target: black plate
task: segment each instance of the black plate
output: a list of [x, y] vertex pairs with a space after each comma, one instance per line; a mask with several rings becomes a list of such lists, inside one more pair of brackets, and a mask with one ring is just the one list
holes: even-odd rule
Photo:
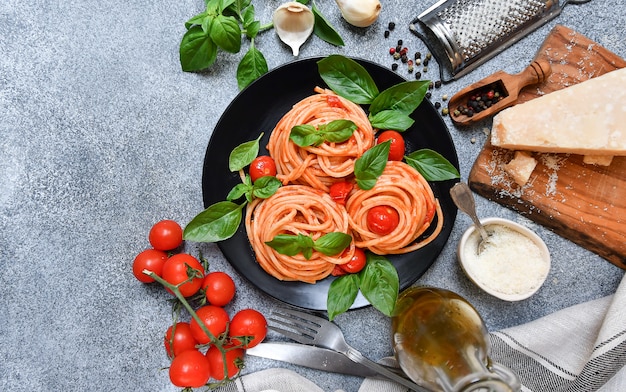
[[[202, 186], [205, 207], [225, 199], [231, 188], [240, 182], [239, 174], [229, 172], [228, 161], [230, 152], [241, 143], [255, 139], [263, 132], [264, 136], [261, 142], [261, 152], [267, 154], [265, 146], [276, 123], [295, 103], [312, 94], [315, 86], [326, 86], [319, 75], [316, 62], [322, 58], [311, 58], [292, 62], [272, 70], [250, 85], [235, 98], [226, 110], [217, 124], [207, 148], [204, 164]], [[236, 270], [258, 288], [276, 299], [295, 306], [313, 310], [326, 310], [326, 300], [328, 288], [333, 278], [329, 277], [315, 284], [280, 281], [265, 272], [257, 263], [242, 223], [234, 237], [217, 244], [226, 258]], [[456, 180], [432, 183], [433, 191], [440, 201], [444, 216], [444, 226], [438, 238], [422, 249], [403, 255], [387, 256], [399, 271], [401, 289], [409, 287], [430, 267], [446, 244], [454, 223], [457, 211], [449, 195], [449, 190]], [[416, 121], [413, 127], [404, 133], [408, 152], [422, 148], [428, 148], [439, 152], [459, 169], [457, 153], [445, 123], [429, 101], [425, 99], [412, 115]], [[395, 73], [372, 62], [355, 59], [366, 68], [375, 81], [380, 91], [405, 80]], [[360, 293], [352, 307], [357, 308], [369, 305], [368, 301]]]

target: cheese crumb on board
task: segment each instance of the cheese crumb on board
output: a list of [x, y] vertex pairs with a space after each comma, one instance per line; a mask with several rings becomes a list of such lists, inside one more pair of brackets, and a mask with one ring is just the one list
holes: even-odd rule
[[524, 150], [540, 152], [567, 153], [586, 155], [621, 156], [626, 155], [626, 68], [622, 68], [508, 108], [494, 116], [490, 142], [495, 146], [516, 150]]
[[522, 186], [526, 184], [537, 164], [536, 160], [529, 152], [523, 151], [516, 151], [513, 159], [503, 166], [504, 171], [509, 174], [518, 185]]
[[611, 163], [613, 159], [613, 156], [601, 155], [585, 155], [583, 158], [583, 163], [601, 166], [610, 166]]

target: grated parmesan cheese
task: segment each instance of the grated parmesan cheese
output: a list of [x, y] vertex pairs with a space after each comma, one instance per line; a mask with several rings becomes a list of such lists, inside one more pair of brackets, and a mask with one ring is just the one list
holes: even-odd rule
[[539, 247], [533, 240], [522, 233], [500, 224], [489, 224], [485, 226], [490, 235], [489, 243], [479, 256], [476, 251], [478, 243], [481, 238], [478, 231], [474, 231], [468, 238], [463, 250], [464, 267], [469, 276], [473, 278], [480, 286], [485, 286], [493, 291], [507, 295], [521, 295], [536, 291], [543, 283], [549, 271], [550, 266]]

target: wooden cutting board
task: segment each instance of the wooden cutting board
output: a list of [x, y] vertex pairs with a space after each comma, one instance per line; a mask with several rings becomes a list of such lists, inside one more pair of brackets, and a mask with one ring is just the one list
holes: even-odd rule
[[[551, 229], [556, 233], [601, 256], [622, 269], [626, 269], [626, 157], [614, 157], [609, 167], [583, 163], [583, 157], [579, 155], [534, 153], [538, 163], [528, 183], [521, 188], [503, 171], [503, 165], [512, 159], [514, 151], [493, 147], [488, 140], [475, 162], [469, 175], [469, 184], [476, 193], [519, 212], [528, 218]], [[520, 93], [518, 103], [520, 103], [626, 66], [626, 61], [588, 38], [566, 27], [558, 25], [552, 30], [537, 53], [535, 59], [546, 59], [551, 63], [552, 73], [543, 84], [527, 87]]]

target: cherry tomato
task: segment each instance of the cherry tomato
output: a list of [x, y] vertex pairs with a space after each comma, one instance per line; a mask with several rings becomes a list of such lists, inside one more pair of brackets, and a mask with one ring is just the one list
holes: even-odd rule
[[[223, 355], [217, 346], [213, 345], [207, 350], [206, 355], [211, 367], [211, 377], [216, 380], [224, 380], [225, 375], [229, 378], [234, 378], [243, 366], [243, 360], [245, 352], [242, 348], [232, 348], [232, 346], [224, 346], [225, 352]], [[224, 359], [226, 362], [226, 369], [224, 365]]]
[[[253, 309], [242, 309], [234, 315], [230, 324], [229, 333], [233, 344], [239, 345], [242, 344], [244, 348], [250, 348], [255, 346], [264, 340], [267, 333], [267, 322], [263, 314]], [[248, 337], [245, 339], [242, 337]]]
[[332, 199], [336, 202], [341, 205], [345, 205], [347, 198], [354, 186], [352, 182], [345, 182], [343, 181], [335, 183], [330, 186], [329, 193]]
[[[190, 324], [186, 322], [178, 322], [174, 325], [169, 327], [164, 338], [164, 343], [166, 351], [169, 357], [172, 358], [179, 355], [184, 351], [196, 349], [197, 342], [191, 332]], [[172, 338], [172, 331], [174, 331], [174, 335]]]
[[184, 297], [188, 297], [194, 295], [200, 289], [203, 282], [204, 274], [204, 269], [201, 263], [194, 257], [188, 254], [181, 253], [172, 256], [168, 258], [163, 267], [162, 274], [162, 278], [169, 283], [173, 285], [177, 285], [187, 280], [192, 276], [191, 280], [179, 286], [179, 290]]
[[202, 286], [202, 288], [205, 292], [206, 297], [209, 303], [213, 305], [222, 307], [228, 304], [233, 299], [236, 290], [234, 281], [229, 275], [223, 272], [211, 272], [205, 276]]
[[336, 277], [345, 275], [348, 273], [339, 265], [335, 265], [331, 273], [332, 276], [336, 276]]
[[[207, 305], [197, 309], [196, 313], [199, 318], [204, 324], [212, 335], [216, 338], [226, 331], [229, 320], [229, 315], [223, 308], [211, 305]], [[198, 343], [203, 344], [209, 343], [211, 340], [209, 336], [204, 332], [196, 320], [192, 317], [190, 324], [191, 331], [193, 336]]]
[[367, 223], [369, 230], [378, 235], [386, 235], [392, 232], [399, 224], [399, 214], [395, 209], [389, 206], [381, 205], [383, 206], [376, 206], [368, 210], [367, 215]]
[[172, 220], [162, 220], [153, 225], [149, 233], [149, 241], [154, 248], [158, 250], [166, 251], [174, 249], [180, 246], [183, 240], [183, 231], [180, 225], [176, 222]]
[[260, 178], [264, 176], [276, 176], [277, 172], [275, 163], [272, 157], [265, 155], [261, 155], [253, 160], [250, 166], [249, 173], [251, 178], [253, 182]]
[[172, 361], [169, 370], [170, 381], [177, 387], [189, 388], [199, 388], [205, 385], [208, 381], [211, 375], [211, 369], [210, 362], [203, 353], [197, 350], [187, 350], [176, 356]]
[[388, 130], [383, 132], [378, 136], [377, 141], [378, 144], [382, 143], [388, 140], [391, 140], [389, 153], [388, 160], [396, 161], [400, 161], [403, 159], [405, 151], [405, 142], [403, 136], [397, 131]]
[[366, 263], [366, 256], [363, 250], [359, 248], [355, 248], [354, 254], [348, 263], [342, 264], [340, 267], [348, 273], [357, 273], [361, 271], [365, 267]]
[[149, 283], [154, 282], [153, 278], [143, 273], [144, 269], [154, 272], [157, 276], [162, 276], [162, 270], [168, 256], [165, 252], [153, 249], [147, 249], [138, 254], [135, 258], [133, 264], [133, 274], [138, 280], [144, 283]]

